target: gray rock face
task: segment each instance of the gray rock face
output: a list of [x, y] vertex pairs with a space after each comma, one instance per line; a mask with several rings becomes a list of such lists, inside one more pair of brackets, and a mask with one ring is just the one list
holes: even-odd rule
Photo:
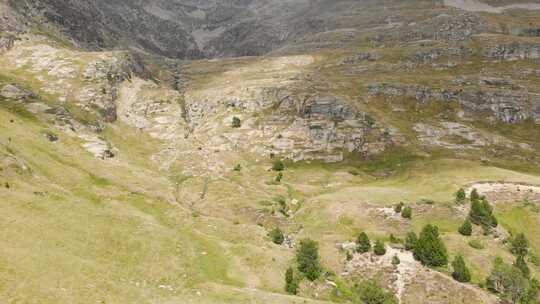
[[0, 52], [9, 50], [10, 49], [14, 46], [15, 40], [16, 40], [15, 37], [9, 36], [7, 37], [0, 37]]
[[268, 153], [283, 155], [294, 160], [322, 160], [330, 162], [342, 161], [347, 153], [357, 154], [366, 157], [382, 152], [393, 144], [391, 136], [386, 132], [378, 128], [372, 118], [366, 114], [358, 112], [355, 108], [348, 105], [343, 101], [334, 96], [318, 95], [307, 98], [305, 102], [289, 102], [283, 104], [273, 116], [277, 123], [283, 125], [278, 118], [283, 116], [285, 112], [296, 111], [296, 116], [291, 124], [272, 141], [273, 145]]
[[425, 103], [431, 101], [442, 101], [444, 102], [455, 101], [459, 102], [461, 106], [468, 110], [470, 117], [480, 113], [489, 113], [493, 118], [503, 122], [512, 124], [520, 122], [530, 118], [536, 120], [538, 107], [540, 103], [539, 97], [524, 90], [511, 90], [482, 88], [477, 90], [468, 89], [466, 90], [457, 90], [453, 89], [445, 90], [436, 90], [428, 87], [418, 86], [411, 86], [395, 84], [375, 84], [369, 86], [368, 90], [371, 95], [378, 95], [380, 94], [394, 98], [403, 97], [413, 98], [420, 103]]
[[502, 60], [509, 60], [532, 59], [540, 59], [540, 44], [514, 43], [510, 44], [501, 44], [485, 49], [483, 53], [484, 57], [491, 59]]
[[98, 49], [127, 45], [133, 49], [175, 58], [188, 59], [208, 57], [239, 56], [261, 55], [290, 41], [303, 37], [307, 33], [312, 33], [323, 30], [324, 22], [318, 19], [323, 11], [315, 9], [310, 10], [314, 5], [323, 7], [329, 3], [317, 4], [310, 1], [303, 1], [228, 0], [224, 1], [206, 0], [193, 1], [187, 0], [153, 0], [149, 1], [123, 0], [110, 1], [106, 0], [87, 1], [83, 0], [60, 1], [56, 0], [8, 0], [11, 6], [28, 20], [36, 20], [38, 24], [46, 24], [53, 25], [61, 29], [67, 37], [84, 47]]
[[352, 108], [346, 105], [339, 103], [336, 97], [332, 96], [316, 96], [308, 99], [302, 106], [299, 114], [303, 117], [309, 119], [314, 119], [321, 118], [330, 120], [335, 121], [343, 121], [356, 118], [356, 114]]
[[428, 18], [421, 22], [414, 22], [403, 26], [396, 30], [380, 35], [376, 40], [388, 42], [399, 41], [406, 42], [426, 40], [445, 41], [452, 45], [457, 45], [468, 40], [475, 34], [487, 31], [487, 27], [477, 15], [469, 13], [455, 13], [451, 14], [442, 14]]
[[7, 85], [6, 85], [0, 89], [0, 97], [7, 98], [5, 99], [23, 100], [30, 97], [34, 96], [33, 93], [26, 90], [18, 87], [14, 85], [9, 84]]
[[[380, 11], [381, 1], [369, 0], [315, 0], [201, 0], [197, 1], [183, 0], [118, 0], [114, 1], [102, 0], [89, 1], [83, 0], [60, 1], [56, 0], [5, 0], [29, 22], [50, 29], [50, 25], [60, 29], [66, 37], [83, 47], [97, 49], [127, 46], [134, 50], [182, 59], [249, 56], [261, 55], [284, 48], [295, 52], [307, 49], [336, 48], [354, 41], [358, 33], [368, 28], [388, 24], [389, 32], [372, 37], [383, 42], [413, 41], [426, 39], [444, 41], [456, 44], [468, 40], [472, 35], [488, 29], [477, 15], [462, 12], [425, 16], [418, 22], [405, 23], [399, 15], [404, 1], [392, 0], [385, 2], [385, 12]], [[371, 60], [371, 58], [357, 58], [352, 60]], [[415, 9], [416, 3], [410, 2], [411, 8]]]

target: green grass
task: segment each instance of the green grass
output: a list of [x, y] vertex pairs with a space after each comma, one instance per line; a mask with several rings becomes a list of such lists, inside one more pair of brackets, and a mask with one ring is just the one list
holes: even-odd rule
[[[376, 76], [372, 70], [355, 78], [342, 75], [340, 68], [322, 69], [319, 76], [330, 84], [328, 91], [358, 102], [359, 109], [370, 113], [378, 123], [394, 125], [411, 144], [405, 148], [394, 148], [375, 156], [360, 158], [350, 155], [342, 163], [305, 162], [287, 163], [282, 184], [272, 184], [276, 174], [267, 170], [271, 163], [259, 155], [234, 151], [219, 158], [231, 170], [222, 176], [210, 170], [198, 176], [185, 169], [201, 159], [183, 153], [167, 171], [151, 158], [169, 145], [120, 122], [108, 124], [100, 136], [120, 151], [115, 159], [103, 161], [95, 158], [81, 147], [82, 141], [49, 126], [40, 115], [32, 115], [22, 106], [7, 105], [0, 100], [0, 166], [7, 155], [30, 167], [29, 171], [0, 167], [0, 186], [9, 181], [11, 188], [0, 187], [0, 215], [0, 298], [10, 302], [75, 303], [79, 302], [134, 303], [317, 303], [307, 296], [325, 283], [306, 288], [297, 298], [284, 295], [283, 276], [285, 269], [293, 262], [294, 250], [273, 244], [266, 235], [270, 228], [279, 227], [296, 240], [308, 237], [319, 241], [324, 267], [336, 273], [343, 271], [343, 254], [336, 249], [336, 244], [354, 239], [360, 231], [367, 231], [372, 239], [386, 239], [391, 233], [402, 239], [407, 231], [419, 231], [428, 223], [437, 225], [452, 257], [459, 253], [463, 254], [473, 273], [473, 283], [483, 282], [495, 256], [512, 259], [506, 247], [497, 240], [476, 233], [472, 239], [462, 236], [456, 231], [464, 220], [454, 204], [455, 190], [475, 182], [492, 181], [540, 183], [537, 168], [524, 161], [511, 161], [502, 157], [486, 163], [477, 161], [485, 151], [462, 155], [437, 149], [425, 149], [418, 146], [411, 126], [419, 121], [431, 123], [444, 119], [453, 120], [458, 106], [454, 103], [432, 103], [419, 107], [410, 99], [401, 100], [405, 113], [393, 113], [391, 102], [382, 100], [363, 105], [358, 96], [365, 93], [365, 83], [373, 81], [397, 81], [443, 87], [458, 73], [477, 72], [478, 63], [455, 70], [412, 74], [399, 72]], [[526, 232], [534, 252], [540, 252], [538, 216], [531, 207], [496, 205], [496, 213], [501, 225], [513, 232]], [[223, 72], [239, 67], [255, 70], [260, 67], [256, 58], [226, 60], [218, 63], [198, 62], [188, 68], [196, 71], [194, 89], [223, 80]], [[40, 94], [40, 100], [50, 105], [57, 105], [56, 96], [42, 92], [38, 74], [23, 68], [1, 71], [0, 82], [20, 83]], [[497, 133], [526, 142], [537, 142], [536, 126], [526, 122], [503, 130], [493, 126]], [[412, 220], [387, 218], [376, 212], [381, 208], [393, 206], [401, 200], [413, 209]], [[66, 106], [79, 122], [92, 125], [98, 117], [81, 109], [69, 98]], [[321, 298], [339, 302], [350, 296], [349, 282], [337, 281], [341, 297], [322, 294]], [[69, 53], [79, 71], [96, 56], [90, 53]], [[408, 46], [401, 55], [397, 49], [380, 49], [394, 63], [415, 52]], [[283, 197], [294, 215], [286, 217], [279, 213], [278, 197]], [[51, 144], [44, 135], [44, 129], [58, 133], [60, 140]], [[248, 81], [265, 77], [248, 71], [244, 76]], [[473, 239], [482, 243], [484, 249], [475, 249], [468, 245]], [[73, 85], [80, 90], [83, 81], [75, 78]], [[458, 143], [469, 143], [453, 136], [447, 140]], [[231, 168], [240, 163], [243, 171], [235, 173]], [[509, 67], [501, 65], [492, 68], [496, 70]], [[14, 139], [7, 144], [6, 137]], [[476, 125], [487, 129], [492, 126]]]
[[535, 210], [529, 206], [510, 205], [501, 207], [497, 205], [496, 211], [496, 215], [501, 225], [514, 234], [520, 233], [524, 233], [528, 239], [531, 249], [536, 252], [540, 252], [540, 228], [538, 224], [540, 220], [540, 213], [532, 211]]

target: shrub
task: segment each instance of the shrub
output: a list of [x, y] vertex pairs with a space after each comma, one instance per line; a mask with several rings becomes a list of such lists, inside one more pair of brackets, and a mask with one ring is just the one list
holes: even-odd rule
[[371, 244], [368, 235], [364, 232], [363, 232], [359, 234], [357, 240], [357, 252], [361, 253], [365, 253], [370, 251], [371, 249]]
[[529, 278], [530, 274], [530, 270], [523, 256], [518, 256], [516, 259], [515, 263], [514, 261], [514, 266], [519, 269], [522, 273], [524, 277]]
[[476, 239], [468, 242], [468, 245], [473, 248], [476, 249], [480, 250], [485, 248], [483, 243], [479, 240], [476, 240]]
[[394, 211], [397, 213], [401, 213], [403, 206], [404, 208], [404, 204], [405, 203], [401, 202], [394, 207]]
[[242, 168], [240, 164], [237, 164], [234, 168], [233, 170], [237, 172], [239, 172], [243, 169]]
[[298, 283], [294, 276], [294, 271], [292, 267], [289, 267], [286, 272], [285, 277], [285, 291], [290, 294], [295, 295], [297, 294], [298, 287]]
[[280, 183], [283, 177], [283, 173], [281, 172], [280, 171], [276, 177], [275, 181], [278, 183]]
[[235, 116], [234, 118], [233, 116], [232, 123], [232, 127], [235, 128], [240, 128], [241, 126], [241, 122], [240, 118], [239, 118]]
[[374, 253], [379, 256], [385, 255], [386, 253], [386, 249], [383, 241], [377, 240], [374, 246]]
[[270, 233], [270, 237], [274, 243], [279, 245], [283, 244], [283, 243], [285, 239], [284, 235], [282, 231], [279, 227], [275, 227]]
[[456, 195], [456, 202], [458, 203], [462, 203], [464, 202], [466, 198], [466, 194], [464, 189], [462, 188], [461, 188], [456, 192], [455, 197]]
[[368, 304], [394, 304], [398, 303], [396, 297], [391, 293], [386, 291], [379, 286], [373, 281], [369, 280], [361, 283], [356, 289], [359, 299], [361, 303]]
[[523, 233], [518, 233], [512, 240], [510, 245], [511, 247], [511, 251], [514, 255], [519, 256], [526, 256], [528, 252], [528, 241], [526, 237]]
[[408, 250], [412, 250], [415, 248], [417, 241], [417, 237], [415, 233], [413, 232], [408, 232], [405, 239], [405, 249]]
[[305, 239], [300, 241], [300, 245], [298, 251], [297, 249], [296, 258], [298, 265], [298, 270], [302, 273], [311, 281], [313, 281], [319, 278], [322, 272], [322, 268], [320, 264], [320, 260], [318, 250], [318, 244], [314, 241], [310, 239]]
[[452, 276], [456, 281], [463, 282], [470, 282], [471, 278], [470, 272], [466, 265], [464, 260], [462, 256], [458, 254], [458, 257], [457, 255], [452, 263], [453, 271]]
[[403, 218], [410, 219], [412, 218], [412, 209], [409, 207], [404, 207], [401, 213], [401, 215]]
[[274, 171], [283, 171], [285, 170], [285, 166], [282, 160], [277, 160], [273, 162], [272, 169]]
[[287, 204], [284, 198], [280, 197], [277, 201], [279, 205], [279, 212], [283, 214], [285, 217], [289, 217], [289, 212], [288, 214], [289, 209]]
[[465, 236], [471, 236], [472, 234], [472, 225], [469, 219], [466, 219], [462, 225], [458, 230], [459, 233]]
[[396, 244], [401, 242], [401, 240], [395, 237], [394, 234], [390, 234], [389, 240], [391, 242], [389, 243]]
[[442, 240], [439, 235], [438, 231], [438, 227], [430, 224], [427, 224], [423, 229], [415, 246], [414, 251], [414, 258], [421, 262], [423, 264], [429, 266], [443, 266], [447, 265], [448, 261], [448, 257], [447, 250]]
[[396, 255], [394, 255], [392, 259], [392, 264], [394, 265], [398, 265], [400, 264], [400, 260], [398, 256]]
[[354, 176], [356, 176], [360, 175], [360, 172], [355, 169], [352, 169], [348, 170], [348, 173]]

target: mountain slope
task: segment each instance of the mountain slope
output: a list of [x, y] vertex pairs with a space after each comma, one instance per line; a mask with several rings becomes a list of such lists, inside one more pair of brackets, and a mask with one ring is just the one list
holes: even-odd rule
[[[497, 303], [499, 296], [483, 288], [496, 256], [511, 264], [514, 260], [506, 242], [509, 235], [524, 232], [530, 241], [529, 265], [533, 277], [538, 277], [540, 268], [532, 262], [540, 252], [540, 242], [536, 227], [540, 197], [540, 38], [535, 33], [540, 11], [525, 9], [497, 12], [464, 10], [442, 1], [164, 1], [66, 2], [44, 0], [1, 2], [0, 69], [0, 223], [0, 298], [3, 302], [90, 303], [355, 303], [355, 284], [371, 277], [403, 303]], [[472, 283], [464, 284], [452, 280], [450, 266], [433, 269], [420, 265], [399, 243], [390, 243], [390, 235], [404, 240], [407, 231], [418, 232], [429, 222], [437, 225], [451, 257], [463, 255], [472, 272]], [[297, 296], [287, 295], [283, 288], [286, 268], [295, 266], [296, 245], [305, 237], [318, 241], [325, 275], [313, 283], [303, 279]], [[470, 238], [457, 233], [468, 212], [469, 204], [455, 204], [455, 191], [477, 188], [492, 204], [501, 226], [488, 236], [476, 225]], [[387, 254], [382, 257], [350, 251], [360, 231], [366, 231], [373, 240], [387, 241]], [[273, 244], [268, 233], [279, 226], [288, 238], [284, 245]], [[400, 201], [412, 208], [412, 219], [403, 218], [392, 209]], [[513, 5], [520, 1], [481, 1], [494, 7]], [[286, 164], [281, 176], [271, 168], [278, 159]], [[391, 264], [394, 254], [402, 260], [399, 266]], [[185, 61], [176, 58], [209, 58]]]

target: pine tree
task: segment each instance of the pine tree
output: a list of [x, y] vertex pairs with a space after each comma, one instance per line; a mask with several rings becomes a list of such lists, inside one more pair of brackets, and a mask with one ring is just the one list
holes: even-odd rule
[[462, 188], [460, 188], [456, 193], [456, 202], [458, 203], [462, 203], [464, 202], [466, 198], [466, 194], [464, 189]]
[[443, 266], [447, 265], [448, 261], [448, 256], [446, 248], [442, 240], [439, 236], [438, 227], [430, 224], [427, 224], [423, 229], [421, 233], [414, 249], [414, 257], [423, 264], [429, 266]]
[[470, 194], [470, 198], [471, 202], [472, 202], [476, 201], [480, 199], [480, 197], [476, 189], [472, 189], [471, 193]]
[[374, 253], [377, 255], [381, 256], [386, 254], [386, 249], [383, 241], [377, 240], [374, 246]]
[[361, 253], [365, 253], [370, 251], [371, 249], [371, 244], [368, 236], [365, 232], [361, 232], [363, 233], [360, 233], [357, 239], [357, 252]]
[[322, 268], [320, 264], [320, 260], [318, 250], [318, 244], [314, 241], [310, 239], [305, 239], [300, 241], [300, 245], [296, 255], [298, 266], [298, 270], [301, 272], [311, 281], [317, 280], [322, 272]]
[[296, 295], [297, 294], [298, 284], [297, 280], [294, 277], [294, 271], [292, 267], [289, 267], [286, 272], [285, 277], [286, 284], [285, 285], [285, 291], [290, 294]]
[[405, 249], [408, 250], [412, 250], [415, 248], [417, 241], [417, 237], [415, 233], [413, 232], [408, 232], [405, 239]]
[[511, 251], [514, 255], [519, 256], [526, 256], [528, 252], [528, 241], [526, 237], [523, 233], [519, 233], [512, 239], [511, 244]]
[[238, 117], [234, 116], [236, 117], [233, 117], [232, 123], [232, 127], [235, 128], [240, 128], [241, 126], [241, 121]]
[[453, 271], [452, 276], [456, 281], [463, 282], [470, 282], [471, 278], [470, 272], [466, 265], [464, 260], [462, 256], [458, 254], [458, 257], [457, 255], [452, 263]]
[[466, 219], [460, 228], [458, 229], [459, 233], [465, 236], [471, 236], [472, 232], [472, 227], [471, 223], [469, 219]]

